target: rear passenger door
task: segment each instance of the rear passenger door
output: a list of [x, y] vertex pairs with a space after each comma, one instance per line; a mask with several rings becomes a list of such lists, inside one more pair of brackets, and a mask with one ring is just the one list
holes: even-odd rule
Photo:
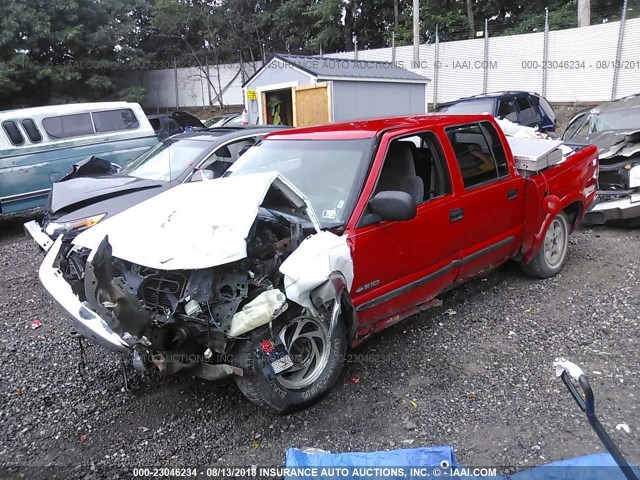
[[451, 222], [459, 222], [463, 229], [461, 245], [461, 267], [459, 273], [459, 279], [466, 280], [504, 262], [517, 251], [522, 237], [524, 213], [524, 179], [510, 170], [501, 139], [493, 125], [486, 120], [447, 128], [446, 133], [458, 163], [460, 175], [457, 187], [460, 191], [461, 209], [450, 216]]

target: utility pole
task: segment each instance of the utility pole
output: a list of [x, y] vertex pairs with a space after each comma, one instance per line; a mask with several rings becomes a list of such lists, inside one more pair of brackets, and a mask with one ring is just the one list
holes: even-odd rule
[[577, 0], [577, 7], [578, 27], [584, 27], [590, 25], [590, 0]]
[[420, 44], [419, 33], [419, 0], [413, 0], [413, 68], [420, 68], [420, 57], [419, 48]]
[[177, 62], [175, 56], [173, 60], [174, 68], [174, 78], [175, 92], [175, 96], [176, 110], [180, 109], [179, 108], [179, 100], [178, 79], [178, 75]]

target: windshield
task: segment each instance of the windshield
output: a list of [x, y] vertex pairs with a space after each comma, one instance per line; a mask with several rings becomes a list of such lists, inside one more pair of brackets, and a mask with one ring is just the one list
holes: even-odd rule
[[259, 145], [251, 148], [232, 165], [225, 176], [273, 171], [277, 171], [296, 186], [309, 200], [323, 228], [327, 228], [343, 224], [347, 220], [349, 203], [359, 190], [360, 172], [366, 168], [372, 139], [342, 140], [286, 140], [274, 139], [264, 141]]
[[121, 173], [144, 179], [162, 181], [170, 181], [179, 177], [188, 169], [193, 168], [201, 157], [211, 146], [211, 142], [188, 139], [175, 139], [165, 141], [152, 148], [135, 159], [123, 169]]
[[633, 108], [629, 109], [601, 113], [590, 116], [588, 123], [588, 130], [585, 134], [613, 130], [640, 130], [640, 108]]
[[437, 111], [440, 112], [455, 113], [478, 114], [487, 113], [493, 115], [494, 113], [494, 100], [490, 99], [482, 99], [484, 100], [463, 101], [450, 105], [444, 106]]

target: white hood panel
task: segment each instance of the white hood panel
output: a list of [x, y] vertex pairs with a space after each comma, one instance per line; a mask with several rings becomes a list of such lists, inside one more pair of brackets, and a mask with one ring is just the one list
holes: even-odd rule
[[259, 208], [272, 185], [287, 196], [293, 205], [307, 205], [307, 212], [318, 231], [318, 223], [308, 201], [293, 186], [276, 172], [241, 175], [181, 185], [167, 191], [103, 221], [79, 235], [72, 243], [94, 250], [107, 235], [114, 256], [143, 266], [165, 270], [207, 268], [232, 262], [246, 257], [246, 239], [258, 213]]

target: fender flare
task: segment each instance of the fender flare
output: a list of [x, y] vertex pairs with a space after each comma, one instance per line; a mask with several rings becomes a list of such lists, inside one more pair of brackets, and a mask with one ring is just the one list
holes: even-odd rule
[[[349, 293], [347, 280], [342, 272], [338, 271], [333, 271], [324, 283], [314, 289], [310, 295], [310, 299], [318, 311], [324, 313], [329, 323], [329, 336], [332, 336], [341, 315], [343, 316], [349, 335], [351, 339], [355, 338], [357, 331], [357, 314]], [[320, 305], [320, 297], [313, 294], [329, 288], [332, 290], [333, 294], [331, 307], [329, 308], [331, 300], [326, 301], [324, 305]]]
[[527, 265], [537, 254], [542, 246], [548, 228], [555, 217], [560, 213], [565, 211], [570, 206], [577, 203], [581, 205], [581, 210], [574, 222], [570, 227], [570, 233], [574, 230], [580, 221], [585, 211], [585, 199], [582, 193], [570, 196], [566, 196], [561, 199], [553, 195], [548, 195], [543, 198], [543, 210], [546, 214], [538, 230], [534, 235], [534, 241], [530, 250], [523, 255], [523, 263]]

